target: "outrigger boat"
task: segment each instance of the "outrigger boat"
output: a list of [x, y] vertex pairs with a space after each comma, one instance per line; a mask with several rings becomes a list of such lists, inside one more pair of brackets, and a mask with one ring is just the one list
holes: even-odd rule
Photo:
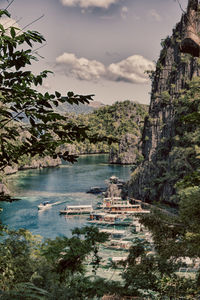
[[110, 235], [112, 239], [121, 239], [125, 237], [126, 232], [125, 230], [109, 229], [99, 229], [100, 232], [102, 232], [106, 233]]
[[60, 214], [70, 215], [74, 215], [91, 214], [93, 212], [93, 208], [92, 205], [76, 205], [72, 206], [65, 206], [67, 207], [63, 210], [60, 210]]
[[110, 214], [103, 212], [97, 211], [90, 214], [90, 219], [89, 217], [88, 223], [93, 224], [104, 226], [133, 226], [133, 220], [134, 219], [126, 217], [121, 214]]
[[104, 211], [108, 211], [111, 214], [130, 214], [130, 215], [138, 213], [148, 213], [151, 211], [142, 209], [141, 204], [132, 204], [128, 201], [130, 200], [123, 200], [119, 197], [115, 197], [111, 198], [104, 198], [102, 204], [97, 206]]
[[119, 250], [128, 251], [132, 245], [132, 242], [131, 241], [121, 240], [111, 240], [107, 242], [104, 245], [105, 248], [113, 250]]

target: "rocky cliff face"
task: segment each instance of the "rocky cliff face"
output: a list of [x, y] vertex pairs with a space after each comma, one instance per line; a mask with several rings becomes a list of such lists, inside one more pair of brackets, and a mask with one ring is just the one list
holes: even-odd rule
[[155, 72], [151, 72], [152, 80], [152, 86], [151, 101], [149, 111], [149, 115], [146, 119], [144, 128], [142, 149], [144, 158], [144, 162], [134, 172], [128, 186], [129, 194], [135, 197], [149, 202], [159, 200], [167, 202], [171, 201], [171, 197], [175, 192], [174, 186], [175, 180], [172, 178], [166, 178], [165, 183], [160, 186], [160, 180], [164, 173], [162, 169], [165, 165], [165, 173], [172, 168], [173, 160], [173, 156], [169, 154], [171, 147], [171, 140], [176, 136], [176, 130], [174, 122], [175, 113], [174, 104], [177, 98], [179, 97], [182, 90], [187, 88], [188, 82], [193, 78], [200, 75], [200, 61], [199, 56], [200, 42], [199, 38], [200, 26], [200, 11], [198, 1], [189, 0], [187, 13], [183, 15], [180, 21], [173, 30], [172, 36], [167, 38], [161, 43], [163, 47], [161, 51], [160, 56], [157, 63]]
[[54, 159], [51, 157], [47, 156], [43, 158], [32, 159], [32, 161], [28, 163], [21, 164], [20, 166], [16, 165], [12, 167], [9, 166], [5, 168], [4, 173], [5, 175], [9, 175], [15, 173], [20, 170], [33, 169], [45, 168], [50, 167], [55, 167], [60, 165], [61, 164], [61, 160], [60, 158]]
[[109, 162], [113, 164], [132, 164], [138, 160], [141, 156], [141, 151], [140, 153], [141, 148], [138, 146], [139, 142], [139, 136], [137, 136], [133, 134], [127, 133], [122, 138], [119, 144], [119, 147], [117, 151], [112, 148], [111, 149], [109, 155]]

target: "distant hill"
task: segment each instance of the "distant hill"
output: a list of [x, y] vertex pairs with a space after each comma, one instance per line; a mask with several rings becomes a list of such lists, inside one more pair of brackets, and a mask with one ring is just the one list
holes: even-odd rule
[[57, 108], [55, 109], [61, 113], [73, 113], [77, 115], [82, 114], [86, 114], [90, 113], [99, 108], [104, 106], [104, 104], [100, 102], [95, 101], [91, 101], [89, 104], [85, 104], [73, 105], [66, 103], [65, 103]]
[[137, 161], [142, 159], [140, 144], [145, 116], [147, 115], [148, 110], [148, 106], [127, 100], [123, 102], [117, 102], [111, 105], [103, 105], [100, 103], [90, 102], [92, 103], [86, 107], [94, 111], [87, 113], [86, 112], [80, 114], [76, 113], [76, 116], [71, 116], [73, 122], [86, 125], [90, 128], [89, 135], [93, 136], [98, 136], [99, 138], [108, 137], [118, 141], [109, 145], [108, 141], [102, 140], [101, 142], [91, 143], [87, 140], [84, 142], [76, 142], [72, 145], [69, 145], [69, 152], [78, 154], [85, 153], [110, 153], [109, 159], [110, 163], [125, 164], [135, 164]]

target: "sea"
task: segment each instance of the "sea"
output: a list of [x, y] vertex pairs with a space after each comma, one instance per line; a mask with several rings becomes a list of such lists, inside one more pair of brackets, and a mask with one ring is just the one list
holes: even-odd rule
[[[2, 223], [14, 229], [24, 228], [30, 231], [35, 235], [39, 235], [45, 238], [54, 238], [58, 236], [65, 236], [70, 237], [74, 228], [87, 225], [87, 216], [70, 216], [60, 215], [59, 211], [67, 205], [88, 205], [92, 204], [94, 207], [97, 202], [101, 200], [101, 196], [90, 194], [86, 192], [93, 186], [98, 186], [103, 188], [107, 186], [107, 182], [112, 175], [116, 176], [123, 180], [129, 180], [131, 172], [131, 166], [115, 165], [108, 164], [108, 155], [103, 154], [101, 155], [84, 155], [79, 157], [77, 163], [73, 164], [64, 162], [61, 166], [54, 168], [50, 168], [20, 171], [8, 177], [8, 186], [14, 196], [20, 200], [9, 203], [4, 202], [0, 204], [3, 209], [0, 216]], [[58, 203], [50, 208], [40, 212], [37, 207], [42, 201], [50, 201], [50, 203]]]

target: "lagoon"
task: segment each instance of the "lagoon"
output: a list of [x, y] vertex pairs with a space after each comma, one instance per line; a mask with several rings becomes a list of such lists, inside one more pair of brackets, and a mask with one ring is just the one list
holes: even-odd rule
[[[74, 164], [64, 163], [59, 168], [50, 168], [46, 169], [21, 171], [8, 177], [8, 182], [9, 188], [15, 196], [21, 200], [10, 203], [2, 203], [3, 212], [1, 214], [2, 223], [7, 225], [11, 228], [15, 229], [24, 228], [31, 231], [34, 234], [47, 238], [54, 238], [57, 236], [71, 236], [71, 230], [76, 227], [80, 227], [86, 224], [87, 216], [67, 216], [59, 215], [59, 210], [68, 205], [90, 204], [95, 205], [100, 199], [95, 195], [85, 193], [90, 187], [95, 186], [106, 187], [105, 180], [114, 175], [124, 180], [128, 180], [131, 172], [131, 166], [111, 165], [107, 163], [108, 159], [108, 155], [85, 155], [79, 157], [78, 162]], [[37, 205], [46, 200], [53, 202], [61, 201], [61, 203], [50, 208], [44, 211], [38, 211]]]

